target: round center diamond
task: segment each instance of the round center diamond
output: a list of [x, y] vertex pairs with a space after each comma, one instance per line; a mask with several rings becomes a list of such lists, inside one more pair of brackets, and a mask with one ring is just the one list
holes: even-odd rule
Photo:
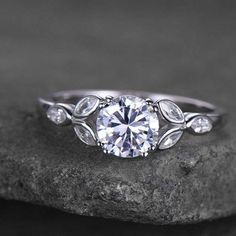
[[159, 121], [157, 115], [153, 110], [151, 106], [147, 105], [146, 101], [138, 97], [132, 96], [126, 95], [128, 96], [121, 96], [113, 100], [110, 105], [100, 110], [97, 120], [97, 132], [99, 141], [103, 144], [104, 148], [107, 152], [112, 154], [116, 156], [124, 157], [134, 157], [143, 155], [149, 151], [153, 147], [157, 146], [157, 139], [159, 127]]

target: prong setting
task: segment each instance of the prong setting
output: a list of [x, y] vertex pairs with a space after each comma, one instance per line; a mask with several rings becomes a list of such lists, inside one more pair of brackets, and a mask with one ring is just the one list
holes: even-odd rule
[[147, 104], [148, 105], [153, 105], [154, 103], [152, 99], [150, 98], [146, 98], [145, 101]]
[[144, 152], [140, 155], [143, 157], [147, 157], [149, 153], [148, 152]]
[[[152, 110], [153, 106], [147, 104], [147, 101], [141, 98], [135, 96], [125, 95], [112, 100], [108, 107], [101, 109], [98, 115], [97, 122], [97, 133], [99, 141], [109, 144], [103, 148], [107, 149], [111, 154], [125, 158], [140, 156], [146, 155], [151, 148], [152, 145], [156, 145], [156, 134], [159, 128], [159, 120], [157, 114]], [[148, 103], [153, 105], [153, 102], [149, 99]], [[127, 132], [131, 135], [126, 135]], [[121, 134], [120, 130], [123, 130]]]
[[112, 96], [106, 96], [105, 100], [108, 105], [112, 102], [113, 98]]

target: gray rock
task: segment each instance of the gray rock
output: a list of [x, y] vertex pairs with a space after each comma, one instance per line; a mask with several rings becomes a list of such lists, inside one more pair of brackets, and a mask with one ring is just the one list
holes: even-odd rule
[[192, 222], [224, 216], [234, 213], [236, 209], [235, 201], [236, 197], [235, 158], [235, 150], [231, 143], [231, 139], [221, 131], [206, 136], [196, 137], [190, 137], [186, 136], [178, 146], [170, 150], [156, 153], [149, 158], [130, 160], [124, 160], [113, 157], [109, 158], [96, 148], [86, 147], [79, 142], [70, 128], [58, 129], [32, 113], [24, 113], [14, 115], [14, 124], [5, 125], [0, 131], [10, 134], [0, 152], [1, 163], [0, 172], [0, 196], [9, 199], [17, 199], [55, 207], [67, 211], [84, 215], [98, 216], [143, 222], [157, 223], [165, 223]]
[[[66, 211], [79, 214], [158, 224], [179, 223], [189, 223], [221, 217], [236, 213], [236, 143], [235, 79], [236, 70], [234, 64], [236, 52], [234, 45], [236, 39], [234, 18], [235, 8], [229, 7], [221, 14], [212, 14], [212, 6], [204, 3], [205, 11], [201, 11], [190, 4], [180, 16], [176, 7], [149, 6], [144, 12], [141, 23], [135, 28], [137, 22], [140, 22], [139, 13], [143, 8], [142, 4], [134, 6], [127, 12], [122, 10], [125, 6], [106, 8], [106, 3], [89, 8], [86, 4], [74, 11], [77, 5], [66, 6], [69, 10], [62, 5], [55, 10], [53, 6], [26, 6], [23, 10], [17, 2], [12, 5], [8, 3], [0, 8], [10, 11], [17, 19], [14, 24], [8, 20], [8, 14], [1, 15], [0, 27], [4, 25], [5, 33], [1, 45], [5, 46], [1, 53], [0, 108], [0, 196], [6, 199], [15, 199], [54, 207]], [[202, 98], [225, 107], [230, 113], [228, 125], [223, 129], [204, 136], [191, 136], [187, 134], [175, 148], [153, 154], [149, 158], [128, 160], [105, 156], [98, 148], [87, 147], [80, 143], [70, 128], [57, 128], [36, 114], [35, 103], [37, 96], [54, 90], [77, 88], [125, 88], [130, 88], [165, 92]], [[41, 11], [47, 16], [48, 21], [41, 21]], [[175, 25], [181, 25], [181, 31], [177, 34]], [[220, 11], [222, 4], [213, 4]], [[81, 25], [87, 25], [86, 31]], [[34, 23], [39, 26], [35, 30]], [[55, 13], [55, 19], [50, 18]]]

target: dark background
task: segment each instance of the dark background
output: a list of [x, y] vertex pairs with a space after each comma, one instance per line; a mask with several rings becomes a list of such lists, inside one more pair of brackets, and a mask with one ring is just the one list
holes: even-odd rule
[[236, 236], [236, 217], [230, 217], [220, 220], [192, 225], [164, 226], [159, 226], [109, 220], [99, 218], [79, 216], [66, 213], [46, 207], [34, 206], [30, 204], [23, 203], [12, 201], [7, 202], [1, 199], [0, 204], [1, 213], [0, 216], [0, 235], [10, 235], [35, 236], [40, 235], [44, 236], [49, 235], [63, 236], [78, 235], [98, 235], [104, 236], [108, 235], [117, 236], [129, 235], [134, 236], [152, 236], [150, 235], [165, 236], [177, 235], [184, 236]]
[[[38, 96], [62, 89], [81, 88], [109, 88], [118, 89], [129, 88], [172, 93], [202, 98], [230, 109], [235, 109], [235, 101], [236, 49], [236, 6], [235, 1], [166, 1], [0, 1], [0, 106], [21, 111], [27, 109], [31, 110]], [[47, 208], [23, 203], [0, 200], [0, 235], [143, 235], [236, 235], [236, 216], [216, 221], [186, 226], [152, 226], [71, 215]]]

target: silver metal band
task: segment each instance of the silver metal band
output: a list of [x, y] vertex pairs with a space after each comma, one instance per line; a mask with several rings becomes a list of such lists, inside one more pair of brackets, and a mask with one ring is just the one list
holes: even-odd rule
[[[57, 92], [47, 97], [38, 99], [40, 106], [44, 112], [48, 113], [50, 108], [54, 108], [52, 116], [48, 115], [48, 118], [52, 120], [55, 124], [64, 125], [73, 124], [75, 127], [80, 126], [88, 130], [93, 139], [96, 140], [96, 144], [101, 144], [97, 132], [96, 119], [90, 114], [97, 113], [96, 118], [100, 110], [109, 105], [116, 98], [126, 95], [138, 97], [146, 101], [147, 105], [152, 106], [154, 112], [157, 112], [159, 123], [166, 122], [171, 125], [166, 128], [159, 127], [159, 135], [157, 143], [160, 149], [166, 149], [164, 148], [160, 148], [163, 139], [172, 138], [168, 136], [168, 132], [172, 134], [178, 130], [182, 130], [187, 129], [196, 131], [192, 133], [200, 134], [206, 133], [218, 125], [223, 124], [225, 116], [225, 112], [221, 108], [217, 107], [210, 103], [200, 100], [187, 97], [138, 91], [118, 90], [73, 90], [71, 91], [65, 91]], [[87, 97], [93, 97], [99, 100], [99, 107], [98, 105], [85, 117], [82, 115], [76, 113], [76, 106], [83, 106], [87, 104], [77, 104]], [[66, 118], [61, 122], [55, 122], [55, 117], [57, 114], [59, 107], [61, 113], [66, 112]], [[181, 113], [183, 113], [183, 121], [178, 121], [178, 112], [181, 117]], [[88, 144], [81, 136], [82, 134], [76, 132], [81, 140]], [[103, 144], [101, 145], [106, 146], [105, 150], [107, 150], [107, 144]]]
[[86, 96], [91, 95], [100, 97], [105, 98], [110, 96], [117, 97], [123, 95], [132, 95], [140, 97], [145, 99], [148, 98], [152, 99], [154, 101], [158, 101], [164, 99], [170, 100], [174, 102], [182, 109], [184, 113], [189, 114], [200, 114], [205, 115], [211, 118], [214, 122], [219, 123], [223, 121], [226, 114], [223, 109], [212, 104], [201, 100], [182, 96], [174, 95], [153, 93], [147, 92], [127, 90], [71, 90], [67, 91], [63, 91], [57, 92], [47, 97], [38, 99], [41, 108], [42, 108], [46, 111], [49, 107], [58, 103], [62, 104], [66, 107], [67, 106], [76, 105], [79, 100]]

